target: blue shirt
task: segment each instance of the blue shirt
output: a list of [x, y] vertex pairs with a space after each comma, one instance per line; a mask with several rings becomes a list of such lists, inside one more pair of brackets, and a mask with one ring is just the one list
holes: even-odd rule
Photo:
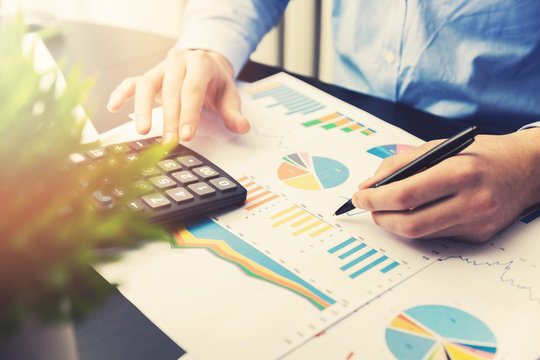
[[[335, 53], [335, 84], [395, 102], [401, 102], [422, 110], [445, 117], [460, 118], [474, 117], [476, 121], [489, 121], [491, 128], [517, 128], [534, 119], [540, 119], [540, 0], [334, 0], [332, 18]], [[216, 51], [228, 58], [237, 74], [262, 37], [277, 22], [287, 5], [288, 0], [196, 0], [189, 3], [185, 11], [183, 32], [177, 46], [184, 48], [201, 48]]]

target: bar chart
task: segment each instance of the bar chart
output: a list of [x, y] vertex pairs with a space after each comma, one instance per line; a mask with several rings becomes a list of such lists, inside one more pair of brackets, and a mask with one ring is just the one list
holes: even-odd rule
[[368, 136], [376, 133], [376, 131], [353, 119], [342, 114], [338, 112], [334, 112], [327, 115], [323, 116], [303, 122], [302, 126], [306, 128], [317, 127], [326, 130], [338, 129], [346, 133], [351, 133], [357, 131], [363, 134]]
[[282, 198], [268, 189], [258, 184], [246, 176], [236, 179], [248, 190], [248, 195], [244, 209], [251, 212], [257, 211], [267, 221], [272, 229], [279, 230], [291, 236], [291, 240], [298, 238], [318, 240], [325, 238], [331, 239], [333, 245], [324, 251], [338, 260], [338, 267], [341, 272], [345, 273], [348, 278], [354, 279], [370, 270], [377, 271], [381, 274], [387, 274], [396, 268], [400, 266], [400, 262], [394, 260], [386, 254], [372, 248], [356, 237], [349, 237], [336, 243], [334, 239], [342, 236], [338, 229], [332, 224], [302, 207]]
[[306, 234], [313, 238], [323, 234], [333, 228], [333, 226], [318, 218], [314, 215], [301, 208], [296, 205], [293, 205], [273, 214], [268, 219], [273, 222], [271, 226], [275, 228], [288, 225], [291, 229], [292, 235], [296, 237], [302, 234]]
[[269, 190], [251, 180], [245, 176], [237, 179], [237, 180], [247, 191], [247, 197], [245, 201], [245, 210], [250, 211], [258, 208], [279, 198], [279, 196], [273, 193]]
[[328, 253], [336, 255], [339, 259], [344, 261], [344, 263], [340, 268], [340, 270], [348, 272], [348, 276], [352, 279], [356, 278], [370, 270], [376, 268], [380, 272], [385, 274], [391, 271], [400, 265], [399, 262], [392, 260], [386, 255], [382, 254], [376, 250], [370, 248], [363, 242], [353, 237], [350, 237], [331, 248], [327, 250]]
[[299, 92], [280, 82], [276, 82], [265, 86], [248, 91], [248, 93], [254, 101], [255, 100], [269, 98], [273, 99], [273, 102], [267, 105], [267, 108], [282, 107], [286, 110], [285, 114], [290, 115], [299, 113], [304, 114], [308, 114], [325, 108], [327, 106], [320, 102]]

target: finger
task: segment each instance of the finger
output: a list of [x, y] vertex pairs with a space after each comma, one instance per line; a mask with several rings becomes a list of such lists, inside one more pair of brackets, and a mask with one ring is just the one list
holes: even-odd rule
[[158, 65], [140, 77], [138, 79], [136, 83], [135, 96], [135, 104], [134, 113], [137, 132], [141, 134], [145, 134], [149, 132], [151, 125], [151, 119], [152, 109], [154, 105], [154, 100], [162, 85], [163, 79], [163, 69], [161, 64]]
[[180, 111], [181, 90], [184, 81], [186, 68], [185, 64], [181, 57], [181, 54], [175, 52], [168, 56], [165, 63], [164, 72], [163, 84], [161, 93], [164, 117], [163, 130], [163, 138], [166, 143], [178, 141], [178, 134]]
[[370, 186], [396, 171], [425, 153], [444, 140], [436, 140], [428, 142], [416, 147], [398, 154], [385, 158], [372, 177], [360, 184], [365, 187]]
[[107, 105], [107, 109], [112, 112], [116, 112], [120, 110], [127, 99], [131, 98], [135, 92], [136, 77], [131, 77], [124, 80], [113, 90], [111, 94]]
[[179, 132], [181, 140], [186, 141], [191, 140], [197, 129], [207, 89], [210, 77], [210, 73], [204, 61], [200, 60], [195, 64], [188, 64], [183, 85], [181, 91], [181, 105], [179, 122], [180, 130]]
[[223, 119], [226, 125], [231, 131], [242, 134], [249, 132], [250, 126], [249, 121], [241, 114], [241, 100], [237, 89], [233, 81], [229, 81], [226, 85], [222, 95], [217, 106], [217, 108]]
[[459, 197], [449, 197], [413, 210], [399, 211], [389, 211], [373, 212], [372, 217], [376, 224], [396, 234], [409, 238], [422, 238], [431, 237], [437, 234], [442, 234], [444, 230], [461, 223], [464, 215], [463, 207], [467, 205]]
[[353, 204], [359, 208], [371, 211], [397, 211], [413, 209], [445, 197], [451, 196], [457, 193], [466, 179], [466, 177], [456, 172], [454, 162], [449, 159], [445, 161], [433, 167], [402, 180], [375, 188], [361, 189], [353, 195]]

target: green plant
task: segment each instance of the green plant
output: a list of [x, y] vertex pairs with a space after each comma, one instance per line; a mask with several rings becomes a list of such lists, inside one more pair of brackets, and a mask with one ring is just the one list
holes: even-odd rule
[[[107, 157], [92, 170], [84, 166], [66, 166], [69, 154], [86, 150], [80, 143], [83, 124], [75, 117], [74, 108], [82, 103], [91, 83], [87, 80], [81, 80], [80, 69], [72, 70], [66, 78], [67, 87], [60, 95], [56, 89], [56, 70], [41, 75], [34, 70], [32, 54], [23, 54], [22, 43], [25, 29], [21, 18], [0, 28], [0, 295], [0, 329], [10, 328], [29, 315], [48, 320], [63, 318], [63, 311], [59, 304], [68, 300], [74, 315], [86, 311], [103, 291], [89, 273], [89, 264], [104, 257], [94, 249], [107, 245], [134, 245], [135, 240], [164, 237], [166, 233], [156, 226], [150, 224], [144, 214], [126, 211], [121, 199], [112, 210], [98, 211], [90, 205], [92, 189], [110, 190], [113, 185], [128, 189], [135, 175], [162, 157], [167, 149], [158, 145], [146, 151], [137, 162], [116, 163]], [[81, 178], [89, 183], [86, 188], [80, 185]], [[129, 190], [127, 198], [135, 195], [134, 190]]]

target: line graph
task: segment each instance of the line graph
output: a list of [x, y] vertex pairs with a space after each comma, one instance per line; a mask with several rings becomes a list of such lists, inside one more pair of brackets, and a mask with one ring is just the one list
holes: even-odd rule
[[461, 256], [450, 256], [438, 259], [437, 262], [442, 262], [447, 261], [452, 259], [456, 259], [471, 265], [476, 266], [486, 266], [491, 267], [498, 266], [502, 267], [503, 271], [499, 276], [499, 280], [504, 283], [506, 283], [515, 288], [519, 290], [527, 291], [527, 298], [531, 301], [540, 305], [540, 296], [535, 296], [533, 292], [534, 288], [532, 285], [523, 285], [519, 283], [513, 278], [507, 278], [508, 273], [512, 270], [512, 266], [517, 262], [514, 260], [502, 261], [483, 261], [473, 260], [467, 257]]
[[288, 289], [306, 298], [322, 310], [337, 302], [289, 270], [255, 248], [234, 234], [209, 219], [205, 219], [195, 222], [187, 222], [175, 232], [172, 235], [171, 243], [174, 248], [206, 248], [222, 258], [238, 265], [249, 275], [259, 278]]

